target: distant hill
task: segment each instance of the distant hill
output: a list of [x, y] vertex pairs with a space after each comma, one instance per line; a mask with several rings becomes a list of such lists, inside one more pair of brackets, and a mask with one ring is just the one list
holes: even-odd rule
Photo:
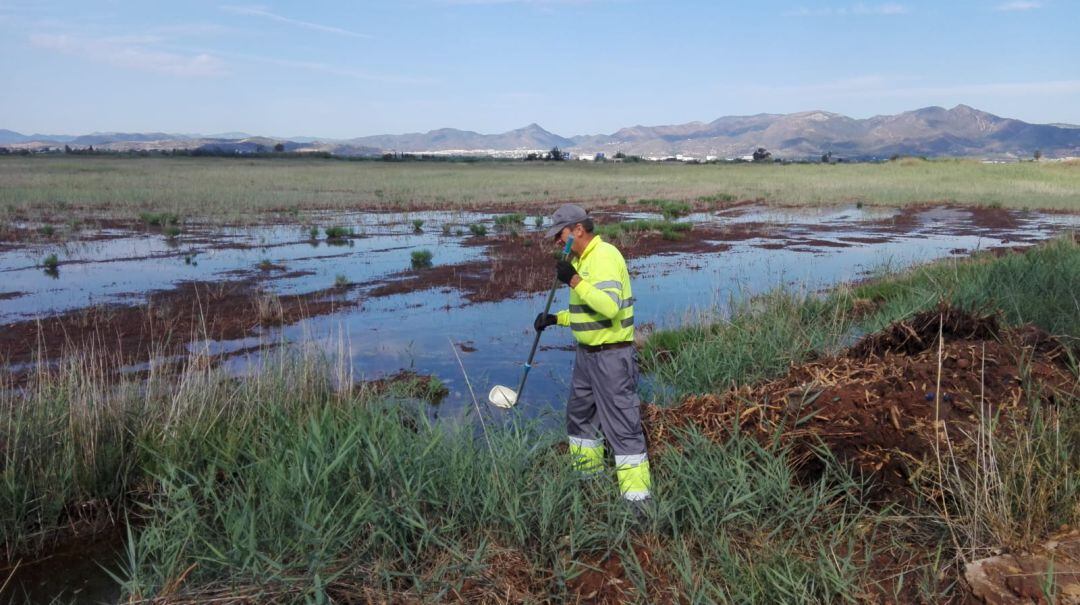
[[4, 129], [0, 129], [0, 145], [16, 143], [24, 143], [36, 141], [51, 142], [66, 142], [75, 138], [74, 136], [58, 135], [48, 135], [40, 134], [24, 135], [14, 131]]
[[824, 111], [722, 117], [712, 121], [670, 125], [625, 127], [611, 134], [562, 137], [535, 124], [495, 135], [449, 128], [420, 133], [368, 136], [342, 140], [297, 137], [286, 139], [253, 136], [240, 132], [212, 136], [159, 133], [95, 133], [80, 136], [23, 134], [0, 129], [0, 144], [23, 148], [43, 148], [59, 144], [115, 150], [199, 149], [225, 153], [251, 153], [269, 150], [281, 142], [287, 151], [316, 151], [342, 155], [377, 155], [383, 153], [444, 153], [520, 155], [530, 151], [544, 151], [556, 147], [587, 156], [602, 151], [610, 157], [618, 152], [655, 158], [674, 156], [733, 158], [748, 155], [761, 146], [780, 159], [816, 159], [829, 152], [838, 157], [853, 159], [883, 158], [898, 155], [1029, 158], [1038, 150], [1046, 157], [1080, 156], [1080, 126], [1065, 124], [1035, 124], [1004, 118], [962, 104], [952, 108], [928, 107], [898, 114], [859, 119]]
[[951, 109], [930, 107], [897, 114], [858, 119], [823, 111], [812, 111], [789, 114], [761, 114], [750, 116], [724, 117], [709, 123], [693, 122], [681, 125], [625, 128], [610, 135], [575, 137], [575, 149], [613, 154], [617, 151], [651, 156], [682, 154], [712, 155], [727, 157], [747, 155], [758, 147], [765, 147], [777, 158], [814, 158], [831, 151], [836, 155], [859, 158], [901, 155], [998, 157], [1003, 156], [1030, 157], [1038, 149], [1046, 156], [1080, 155], [1080, 130], [1060, 126], [1031, 124], [1018, 120], [1003, 118], [961, 104]]
[[525, 127], [500, 134], [486, 135], [474, 132], [448, 128], [430, 131], [426, 133], [415, 133], [400, 135], [382, 135], [354, 138], [348, 143], [379, 148], [388, 151], [411, 152], [464, 150], [548, 150], [556, 146], [563, 148], [573, 146], [573, 140], [553, 134], [534, 123]]

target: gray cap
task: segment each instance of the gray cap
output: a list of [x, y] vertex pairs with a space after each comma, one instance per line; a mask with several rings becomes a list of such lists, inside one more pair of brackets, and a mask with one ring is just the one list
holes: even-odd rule
[[583, 222], [588, 218], [588, 214], [582, 207], [572, 204], [565, 204], [557, 209], [551, 217], [552, 225], [546, 232], [546, 238], [549, 239], [553, 238], [560, 233], [564, 227], [570, 227], [577, 223]]

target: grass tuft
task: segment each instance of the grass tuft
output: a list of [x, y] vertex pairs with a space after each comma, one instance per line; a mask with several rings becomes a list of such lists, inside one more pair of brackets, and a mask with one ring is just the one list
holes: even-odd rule
[[333, 226], [325, 228], [325, 233], [328, 240], [339, 240], [351, 237], [354, 235], [354, 231], [351, 227], [339, 226]]
[[415, 250], [411, 252], [411, 264], [413, 269], [431, 268], [432, 264], [433, 253], [429, 250], [425, 249]]

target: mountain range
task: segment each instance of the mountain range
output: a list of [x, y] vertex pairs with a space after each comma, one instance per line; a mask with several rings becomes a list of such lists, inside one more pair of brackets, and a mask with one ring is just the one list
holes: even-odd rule
[[285, 138], [259, 137], [240, 132], [211, 135], [152, 133], [94, 133], [82, 136], [23, 134], [0, 129], [0, 145], [35, 149], [65, 145], [121, 151], [140, 150], [195, 149], [229, 153], [267, 152], [280, 142], [286, 151], [305, 152], [317, 151], [340, 155], [376, 155], [389, 152], [482, 155], [523, 155], [530, 151], [545, 151], [555, 147], [584, 156], [602, 152], [610, 157], [619, 152], [653, 158], [676, 156], [731, 158], [749, 155], [760, 146], [769, 150], [776, 159], [815, 159], [826, 153], [852, 159], [882, 158], [897, 155], [948, 156], [995, 158], [1027, 158], [1039, 151], [1046, 157], [1080, 156], [1080, 126], [1068, 124], [1034, 124], [990, 114], [962, 104], [952, 108], [928, 107], [902, 113], [859, 119], [824, 111], [722, 117], [712, 121], [656, 126], [631, 126], [609, 134], [562, 137], [535, 124], [495, 135], [449, 128], [420, 133], [368, 136], [349, 139]]

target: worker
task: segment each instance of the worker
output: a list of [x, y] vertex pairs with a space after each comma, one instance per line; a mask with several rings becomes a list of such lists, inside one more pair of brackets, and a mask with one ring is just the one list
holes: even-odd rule
[[594, 222], [580, 205], [567, 204], [558, 208], [551, 218], [552, 224], [545, 234], [549, 240], [556, 238], [563, 246], [573, 236], [571, 261], [560, 260], [555, 268], [558, 279], [571, 288], [569, 308], [556, 314], [540, 313], [533, 324], [537, 332], [555, 324], [569, 327], [578, 343], [566, 411], [566, 429], [574, 468], [586, 473], [601, 472], [605, 458], [605, 442], [612, 449], [620, 493], [638, 518], [646, 513], [650, 499], [650, 471], [640, 412], [640, 401], [636, 391], [638, 375], [637, 354], [634, 345], [634, 300], [625, 260], [617, 248], [594, 233]]

